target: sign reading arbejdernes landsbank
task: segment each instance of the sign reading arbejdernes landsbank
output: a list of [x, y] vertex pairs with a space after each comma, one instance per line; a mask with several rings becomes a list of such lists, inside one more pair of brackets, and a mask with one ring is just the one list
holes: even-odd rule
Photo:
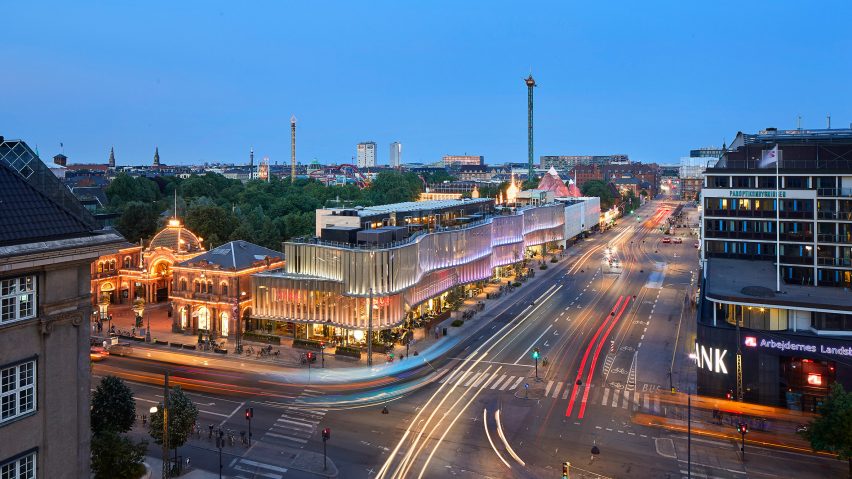
[[776, 195], [782, 198], [786, 198], [786, 191], [781, 191], [777, 192], [774, 190], [730, 190], [729, 197], [738, 198], [776, 198]]

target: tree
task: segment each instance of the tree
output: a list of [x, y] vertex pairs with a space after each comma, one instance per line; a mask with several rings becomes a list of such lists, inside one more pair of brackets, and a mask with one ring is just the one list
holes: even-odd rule
[[147, 441], [136, 443], [125, 436], [111, 430], [105, 430], [94, 435], [91, 444], [91, 468], [95, 479], [137, 479], [146, 471], [143, 462], [147, 449]]
[[820, 416], [811, 422], [807, 430], [801, 433], [804, 437], [810, 441], [811, 446], [815, 451], [819, 450], [828, 451], [836, 455], [839, 460], [848, 460], [849, 468], [849, 477], [852, 478], [852, 392], [847, 393], [840, 383], [834, 383], [830, 394], [826, 399], [819, 411]]
[[[189, 397], [184, 394], [180, 386], [176, 386], [170, 390], [169, 398], [168, 427], [169, 435], [168, 439], [169, 445], [174, 451], [175, 459], [177, 458], [177, 449], [185, 444], [198, 418], [198, 410]], [[163, 444], [163, 406], [160, 402], [157, 412], [151, 415], [149, 423], [149, 433], [158, 445]]]
[[601, 202], [601, 209], [607, 209], [612, 206], [613, 196], [606, 184], [600, 180], [589, 180], [581, 185], [581, 191], [584, 196], [591, 197], [599, 197]]
[[380, 172], [368, 188], [367, 195], [373, 204], [377, 205], [411, 201], [415, 201], [422, 190], [422, 183], [416, 174], [410, 173], [402, 173], [395, 171], [388, 171], [384, 172]]
[[138, 242], [142, 238], [147, 238], [153, 235], [157, 230], [158, 211], [152, 204], [139, 201], [133, 201], [125, 204], [121, 215], [116, 222], [115, 227], [127, 240], [134, 243]]
[[445, 181], [454, 181], [457, 179], [449, 173], [446, 169], [440, 168], [435, 168], [430, 171], [423, 172], [421, 176], [427, 184], [431, 184], [442, 183]]
[[106, 431], [121, 433], [129, 431], [135, 421], [135, 400], [132, 392], [122, 379], [114, 376], [105, 376], [99, 383], [92, 396], [91, 419], [91, 428], [94, 434]]
[[206, 205], [200, 202], [195, 204], [188, 210], [185, 221], [186, 227], [212, 244], [212, 247], [216, 247], [228, 238], [229, 238], [238, 225], [238, 220], [231, 212], [217, 205]]

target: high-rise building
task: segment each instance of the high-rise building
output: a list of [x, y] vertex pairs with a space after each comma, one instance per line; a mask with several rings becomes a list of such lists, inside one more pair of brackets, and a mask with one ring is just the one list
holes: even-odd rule
[[755, 134], [740, 133], [717, 162], [706, 169], [701, 197], [701, 256], [704, 263], [695, 353], [698, 367], [698, 394], [741, 397], [748, 401], [783, 406], [798, 410], [815, 411], [835, 381], [852, 388], [852, 312], [852, 297], [847, 290], [852, 286], [852, 129], [788, 130], [767, 129]]
[[357, 145], [357, 159], [356, 166], [359, 168], [367, 168], [376, 166], [376, 143], [373, 141], [369, 141], [365, 142], [362, 142]]
[[390, 147], [389, 166], [392, 168], [399, 168], [401, 164], [402, 152], [402, 144], [398, 142], [394, 142], [389, 145]]
[[116, 233], [101, 230], [94, 218], [24, 142], [0, 138], [0, 204], [14, 209], [15, 214], [0, 214], [0, 369], [2, 407], [0, 413], [0, 478], [90, 477], [90, 329], [93, 309], [90, 297], [90, 265], [93, 260], [128, 243]]
[[480, 166], [484, 165], [484, 156], [468, 155], [444, 155], [442, 160], [445, 167], [466, 166]]
[[620, 154], [612, 155], [599, 155], [595, 156], [591, 155], [546, 155], [540, 156], [540, 167], [543, 169], [555, 168], [559, 171], [567, 171], [576, 166], [583, 165], [593, 165], [602, 166], [608, 164], [624, 164], [629, 163], [628, 155]]

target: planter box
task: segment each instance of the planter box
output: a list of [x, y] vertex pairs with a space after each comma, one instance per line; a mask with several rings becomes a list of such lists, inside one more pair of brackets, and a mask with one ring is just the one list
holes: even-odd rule
[[216, 353], [223, 354], [227, 354], [228, 352], [228, 350], [226, 349], [215, 348], [214, 351]]
[[338, 347], [335, 351], [335, 355], [338, 356], [353, 358], [357, 359], [361, 359], [362, 354], [360, 350], [352, 348]]
[[158, 340], [154, 340], [154, 343], [160, 345], [168, 345], [168, 341]]
[[179, 349], [183, 347], [184, 346], [180, 343], [169, 343], [169, 346], [175, 348], [179, 348]]
[[196, 345], [192, 345], [184, 344], [183, 347], [183, 349], [190, 350], [197, 350], [197, 346]]
[[265, 343], [270, 344], [281, 345], [281, 339], [279, 336], [248, 332], [244, 332], [242, 336], [243, 340]]
[[322, 349], [319, 342], [310, 340], [302, 339], [293, 339], [293, 348], [305, 349], [314, 351], [318, 351]]

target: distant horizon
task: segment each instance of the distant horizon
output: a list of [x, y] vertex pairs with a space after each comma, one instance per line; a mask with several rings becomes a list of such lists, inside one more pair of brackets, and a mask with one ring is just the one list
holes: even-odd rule
[[[726, 1], [709, 4], [570, 4], [546, 1], [527, 7], [514, 2], [402, 4], [382, 1], [366, 6], [339, 2], [320, 7], [310, 4], [159, 3], [86, 6], [48, 0], [42, 3], [11, 3], [5, 7], [4, 58], [16, 74], [0, 76], [0, 91], [5, 92], [0, 135], [24, 140], [49, 158], [63, 150], [72, 163], [101, 163], [114, 146], [118, 165], [150, 164], [156, 146], [164, 163], [177, 165], [242, 162], [254, 146], [256, 162], [266, 156], [273, 162], [290, 162], [289, 118], [297, 117], [297, 159], [303, 163], [351, 163], [358, 142], [371, 139], [377, 143], [377, 164], [387, 165], [391, 141], [403, 143], [402, 163], [434, 163], [443, 155], [474, 152], [493, 165], [527, 160], [527, 89], [523, 79], [531, 73], [536, 80], [534, 120], [535, 156], [625, 154], [642, 163], [672, 164], [695, 148], [731, 142], [737, 131], [754, 132], [770, 126], [792, 130], [801, 116], [803, 128], [822, 128], [829, 114], [836, 126], [852, 123], [852, 92], [846, 85], [852, 66], [843, 60], [852, 49], [852, 34], [843, 22], [852, 16], [852, 3], [830, 0], [813, 9], [788, 0], [765, 5]], [[796, 33], [771, 35], [751, 21], [731, 21], [732, 11], [738, 19], [758, 19], [774, 31]], [[362, 28], [361, 17], [382, 28]], [[775, 55], [755, 61], [761, 51]]]

